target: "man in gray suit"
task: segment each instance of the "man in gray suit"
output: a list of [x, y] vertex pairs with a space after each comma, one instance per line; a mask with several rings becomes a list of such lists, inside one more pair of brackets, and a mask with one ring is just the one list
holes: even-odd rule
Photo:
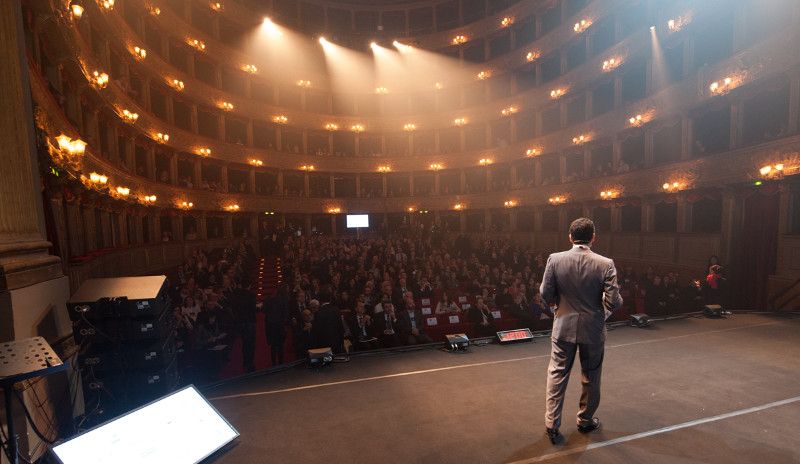
[[600, 383], [606, 330], [605, 321], [612, 311], [620, 307], [622, 302], [617, 283], [616, 270], [612, 260], [592, 252], [590, 248], [595, 238], [593, 221], [586, 218], [578, 218], [570, 224], [569, 239], [573, 245], [571, 250], [549, 255], [540, 289], [543, 300], [554, 310], [551, 359], [548, 370], [545, 423], [547, 435], [553, 444], [563, 443], [563, 437], [559, 432], [564, 396], [576, 353], [580, 356], [582, 379], [582, 391], [577, 419], [579, 432], [586, 433], [598, 429], [601, 423], [594, 415], [600, 400]]

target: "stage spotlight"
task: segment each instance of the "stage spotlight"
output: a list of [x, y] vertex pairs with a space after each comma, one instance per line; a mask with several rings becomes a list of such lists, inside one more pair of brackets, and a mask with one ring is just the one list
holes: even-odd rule
[[330, 45], [330, 43], [324, 36], [320, 36], [318, 40], [320, 44], [324, 47], [328, 45]]
[[264, 31], [269, 35], [275, 37], [283, 35], [279, 28], [269, 17], [265, 17], [263, 21], [261, 26]]
[[402, 52], [406, 52], [412, 50], [412, 46], [404, 44], [396, 40], [392, 42], [393, 45], [398, 51]]
[[374, 51], [378, 46], [378, 45], [375, 41], [371, 41], [369, 45]]

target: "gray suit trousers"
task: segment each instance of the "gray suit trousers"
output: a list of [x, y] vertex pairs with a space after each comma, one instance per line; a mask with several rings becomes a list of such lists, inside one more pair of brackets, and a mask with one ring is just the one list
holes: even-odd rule
[[600, 399], [600, 384], [603, 358], [604, 354], [604, 343], [596, 344], [579, 344], [553, 339], [550, 364], [549, 363], [546, 393], [546, 403], [545, 424], [547, 428], [559, 428], [561, 423], [562, 409], [571, 369], [577, 352], [580, 358], [582, 391], [577, 418], [578, 425], [589, 425], [599, 405]]

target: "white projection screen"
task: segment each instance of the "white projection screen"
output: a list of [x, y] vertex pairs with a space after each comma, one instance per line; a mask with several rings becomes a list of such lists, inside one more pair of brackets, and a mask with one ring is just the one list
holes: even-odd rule
[[369, 228], [369, 216], [366, 214], [362, 214], [360, 215], [346, 215], [346, 228]]
[[127, 464], [158, 463], [183, 464], [198, 463], [237, 438], [239, 434], [193, 386], [189, 386], [85, 432], [52, 448], [53, 453], [62, 464]]

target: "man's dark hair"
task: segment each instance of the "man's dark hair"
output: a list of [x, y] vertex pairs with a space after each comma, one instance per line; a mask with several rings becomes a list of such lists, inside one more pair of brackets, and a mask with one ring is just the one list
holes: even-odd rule
[[587, 218], [578, 218], [571, 223], [569, 230], [569, 234], [573, 242], [577, 244], [589, 244], [594, 236], [595, 230], [593, 221]]

